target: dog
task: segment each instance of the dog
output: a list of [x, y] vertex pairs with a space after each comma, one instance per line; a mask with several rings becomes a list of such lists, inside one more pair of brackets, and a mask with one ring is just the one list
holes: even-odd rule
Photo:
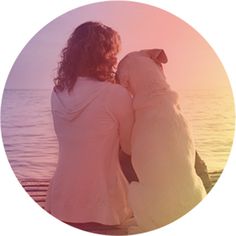
[[144, 232], [158, 228], [170, 223], [187, 213], [205, 197], [206, 192], [203, 184], [195, 169], [196, 152], [192, 135], [190, 128], [180, 109], [177, 92], [173, 91], [168, 83], [164, 73], [163, 66], [168, 60], [164, 50], [158, 49], [148, 49], [130, 53], [121, 60], [118, 66], [117, 73], [117, 79], [121, 85], [129, 90], [133, 97], [133, 105], [135, 116], [131, 145], [131, 157], [132, 165], [137, 175], [138, 181], [134, 181], [130, 183], [128, 192], [130, 204], [140, 232]]

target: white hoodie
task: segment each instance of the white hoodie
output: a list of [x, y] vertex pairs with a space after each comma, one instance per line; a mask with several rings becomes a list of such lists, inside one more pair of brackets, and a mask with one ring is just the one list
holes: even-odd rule
[[55, 130], [59, 144], [59, 158], [56, 171], [51, 181], [46, 201], [46, 210], [59, 219], [68, 222], [78, 223], [93, 222], [109, 225], [117, 225], [122, 223], [131, 213], [127, 203], [127, 182], [120, 168], [118, 152], [120, 145], [124, 152], [130, 154], [130, 139], [133, 122], [132, 100], [128, 92], [123, 87], [107, 82], [103, 82], [90, 78], [79, 77], [72, 91], [69, 93], [65, 90], [61, 92], [52, 92], [51, 102]]

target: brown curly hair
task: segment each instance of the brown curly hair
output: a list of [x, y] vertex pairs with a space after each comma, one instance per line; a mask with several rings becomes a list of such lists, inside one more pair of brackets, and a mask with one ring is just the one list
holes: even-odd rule
[[118, 33], [111, 28], [102, 24], [98, 22], [85, 22], [77, 27], [71, 35], [67, 42], [67, 46], [62, 50], [61, 55], [61, 60], [58, 65], [57, 76], [54, 80], [55, 88], [57, 90], [62, 91], [66, 89], [70, 92], [73, 88], [76, 81], [79, 76], [90, 77], [102, 81], [110, 81], [114, 82], [115, 72], [115, 67], [117, 63], [117, 59], [116, 57], [120, 49], [120, 37]]

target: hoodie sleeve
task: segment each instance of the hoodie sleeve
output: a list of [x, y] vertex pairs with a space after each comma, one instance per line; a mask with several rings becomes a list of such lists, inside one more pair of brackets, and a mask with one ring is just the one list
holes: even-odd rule
[[115, 85], [112, 90], [111, 94], [112, 98], [111, 100], [112, 100], [110, 108], [114, 116], [117, 121], [119, 126], [119, 130], [118, 130], [121, 149], [127, 154], [130, 155], [131, 153], [131, 140], [132, 130], [134, 122], [134, 113], [132, 103], [132, 99], [127, 90], [121, 86], [119, 85]]

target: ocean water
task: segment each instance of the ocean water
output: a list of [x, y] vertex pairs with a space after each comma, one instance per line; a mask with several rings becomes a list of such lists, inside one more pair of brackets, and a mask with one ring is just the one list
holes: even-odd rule
[[[38, 179], [46, 179], [51, 178], [55, 170], [58, 156], [58, 146], [56, 137], [54, 131], [50, 107], [50, 100], [51, 90], [9, 90], [5, 89], [3, 96], [1, 112], [1, 126], [4, 145], [7, 157], [14, 172], [19, 179], [33, 178]], [[189, 122], [191, 126], [196, 145], [196, 148], [206, 163], [209, 171], [223, 170], [229, 156], [233, 140], [235, 118], [234, 117], [234, 107], [232, 95], [230, 89], [210, 90], [201, 90], [179, 90], [180, 104], [183, 113]]]

